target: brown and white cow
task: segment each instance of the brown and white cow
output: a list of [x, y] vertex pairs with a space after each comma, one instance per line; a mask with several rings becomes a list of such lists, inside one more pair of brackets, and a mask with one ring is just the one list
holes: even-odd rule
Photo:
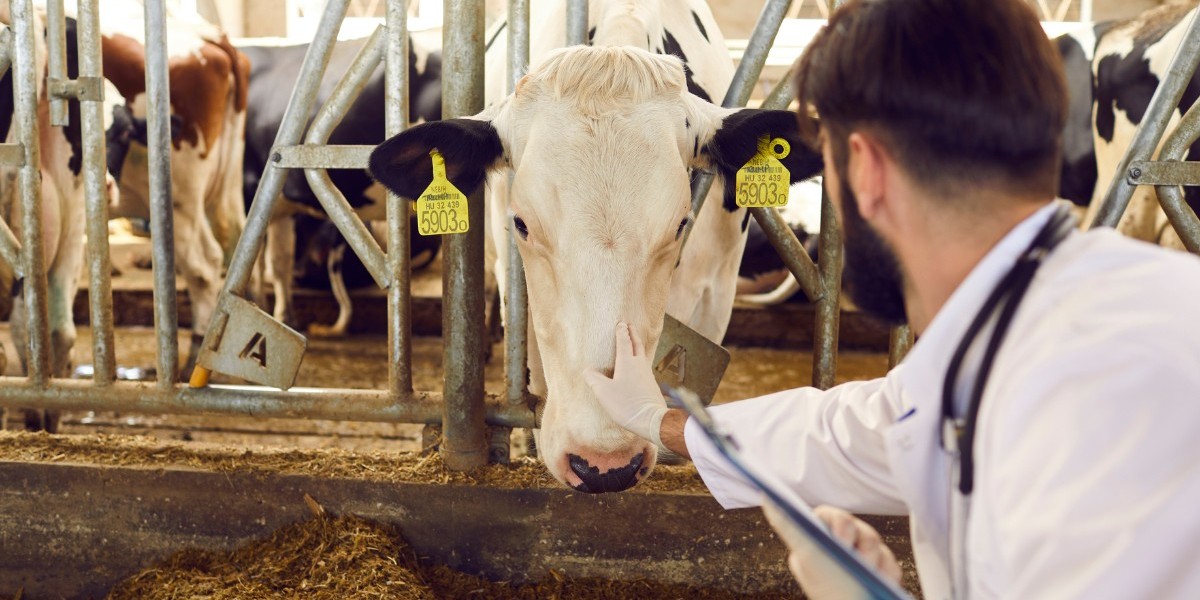
[[[192, 351], [189, 355], [189, 366], [213, 312], [220, 289], [223, 265], [235, 246], [246, 220], [242, 196], [242, 166], [249, 62], [218, 29], [195, 16], [167, 12], [167, 44], [171, 112], [179, 127], [171, 148], [171, 191], [174, 209], [174, 231], [176, 271], [184, 277], [192, 305]], [[135, 118], [146, 117], [144, 21], [142, 3], [130, 0], [106, 0], [102, 12], [102, 46], [104, 74], [127, 103]], [[112, 217], [149, 217], [147, 156], [145, 145], [131, 144], [121, 165], [109, 165], [120, 172], [120, 203], [113, 209]]]
[[[505, 230], [514, 229], [529, 287], [531, 391], [545, 398], [538, 440], [539, 452], [555, 479], [584, 492], [620, 491], [644, 478], [657, 460], [657, 449], [614, 424], [598, 404], [583, 377], [586, 369], [612, 370], [614, 351], [612, 331], [618, 321], [629, 322], [650, 348], [656, 344], [667, 312], [714, 340], [722, 339], [729, 319], [748, 214], [732, 202], [732, 175], [756, 153], [759, 135], [787, 138], [792, 150], [784, 160], [794, 181], [809, 178], [821, 169], [821, 159], [798, 138], [795, 116], [787, 111], [726, 110], [709, 101], [723, 96], [734, 71], [723, 40], [707, 6], [698, 0], [591, 2], [589, 34], [594, 46], [548, 51], [564, 44], [565, 7], [560, 1], [533, 30], [533, 67], [514, 92], [476, 116], [419, 125], [378, 146], [371, 159], [372, 175], [400, 195], [417, 198], [431, 181], [430, 149], [443, 153], [449, 179], [468, 194], [492, 174], [490, 209], [498, 250], [506, 249]], [[681, 235], [692, 218], [689, 183], [693, 169], [714, 168], [722, 178], [699, 216], [681, 257]], [[502, 183], [512, 171], [511, 195]]]

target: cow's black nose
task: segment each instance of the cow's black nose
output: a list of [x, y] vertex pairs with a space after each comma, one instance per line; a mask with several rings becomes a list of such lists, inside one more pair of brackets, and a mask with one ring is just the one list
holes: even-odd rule
[[576, 490], [587, 493], [595, 493], [618, 492], [629, 488], [637, 483], [637, 476], [644, 460], [643, 454], [637, 454], [626, 466], [609, 470], [604, 473], [600, 473], [599, 469], [590, 465], [586, 460], [576, 454], [568, 454], [569, 462], [572, 471], [580, 478], [581, 483], [575, 487]]

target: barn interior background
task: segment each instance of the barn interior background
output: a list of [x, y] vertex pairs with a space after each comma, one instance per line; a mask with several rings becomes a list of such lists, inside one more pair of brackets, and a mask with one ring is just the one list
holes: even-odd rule
[[[750, 592], [790, 590], [781, 554], [756, 512], [719, 513], [692, 472], [665, 470], [656, 486], [643, 486], [644, 496], [586, 497], [555, 488], [538, 466], [520, 464], [507, 482], [452, 474], [418, 458], [406, 463], [394, 455], [426, 447], [435, 433], [419, 424], [205, 415], [156, 416], [100, 410], [78, 410], [65, 413], [61, 430], [85, 436], [60, 444], [41, 436], [0, 438], [0, 480], [23, 483], [0, 491], [0, 595], [26, 588], [28, 597], [101, 593], [114, 581], [182, 547], [228, 548], [319, 510], [302, 501], [307, 495], [336, 512], [364, 515], [400, 526], [419, 553], [458, 568], [502, 578], [535, 578], [551, 569], [623, 579], [649, 577]], [[731, 401], [811, 381], [812, 307], [737, 307], [726, 343], [735, 347], [733, 361], [714, 401]], [[376, 289], [355, 292], [356, 314], [351, 340], [311, 339], [297, 386], [378, 390], [388, 387], [387, 345], [380, 332], [387, 313], [387, 294]], [[168, 0], [178, 11], [194, 11], [224, 29], [238, 44], [311, 42], [326, 3], [316, 0]], [[119, 313], [119, 365], [132, 380], [155, 367], [155, 347], [148, 273], [140, 277], [133, 263], [148, 253], [146, 239], [128, 235], [113, 241], [114, 264], [124, 272], [113, 280]], [[411, 386], [418, 390], [442, 389], [443, 373], [440, 333], [440, 276], [414, 282]], [[828, 11], [828, 1], [795, 0], [751, 96], [751, 105], [764, 101]], [[837, 381], [877, 376], [888, 369], [888, 332], [850, 314], [843, 315]], [[1167, 2], [1160, 0], [1029, 0], [1050, 22], [1126, 18]], [[710, 0], [735, 61], [745, 54], [764, 0]], [[611, 517], [632, 510], [663, 514], [701, 525], [719, 520], [727, 538], [707, 539], [696, 529], [666, 527], [647, 536], [644, 521], [614, 525]], [[386, 0], [351, 0], [341, 39], [366, 37], [381, 23], [387, 8]], [[444, 1], [412, 0], [408, 20], [415, 39], [440, 44]], [[298, 299], [303, 321], [332, 320], [331, 303], [312, 295]], [[487, 391], [501, 394], [506, 382], [503, 361], [493, 360], [483, 365]], [[724, 569], [699, 569], [685, 549], [694, 546], [710, 563], [727, 562]], [[896, 544], [906, 535], [903, 523], [879, 521], [880, 528]], [[485, 11], [488, 22], [506, 15], [506, 3], [488, 0]], [[81, 327], [76, 356], [89, 355], [91, 329]], [[107, 434], [152, 436], [123, 442]], [[87, 313], [87, 300], [80, 295], [75, 314]], [[36, 465], [39, 461], [60, 465], [51, 472]], [[8, 357], [17, 356], [5, 332]], [[503, 344], [496, 340], [493, 354], [503, 354]], [[656, 546], [674, 546], [664, 555]]]

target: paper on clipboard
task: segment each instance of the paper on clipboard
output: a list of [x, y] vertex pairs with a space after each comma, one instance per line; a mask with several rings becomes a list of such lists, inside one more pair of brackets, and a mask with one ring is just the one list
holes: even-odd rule
[[779, 510], [786, 518], [782, 525], [794, 527], [795, 536], [812, 543], [812, 554], [828, 559], [828, 568], [837, 570], [842, 574], [845, 592], [838, 597], [889, 600], [911, 600], [911, 596], [861, 560], [856, 552], [836, 539], [807, 503], [770, 473], [756, 468], [743, 459], [734, 439], [721, 431], [697, 396], [685, 388], [677, 388], [663, 385], [663, 391], [667, 397], [690, 414], [721, 454], [752, 484], [762, 491], [764, 500]]

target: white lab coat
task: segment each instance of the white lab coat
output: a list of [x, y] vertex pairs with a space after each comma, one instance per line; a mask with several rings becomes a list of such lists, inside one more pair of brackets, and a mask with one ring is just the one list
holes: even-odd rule
[[[830, 504], [864, 514], [908, 514], [921, 585], [926, 598], [1200, 598], [1200, 258], [1125, 239], [1109, 229], [1072, 234], [1051, 254], [1036, 275], [999, 352], [983, 398], [975, 447], [975, 488], [962, 537], [950, 516], [957, 501], [958, 462], [941, 445], [941, 397], [946, 368], [966, 329], [993, 288], [1051, 215], [1047, 206], [1019, 225], [984, 258], [939, 312], [901, 365], [879, 380], [846, 383], [824, 392], [807, 387], [717, 407], [712, 412], [752, 461], [774, 472], [813, 504]], [[706, 485], [725, 508], [759, 505], [759, 495], [726, 464], [693, 422], [685, 427], [686, 444]], [[977, 343], [960, 376], [959, 391], [974, 380], [982, 344]], [[952, 547], [954, 538], [965, 540], [966, 561]], [[952, 583], [956, 572], [966, 582], [967, 594]]]

